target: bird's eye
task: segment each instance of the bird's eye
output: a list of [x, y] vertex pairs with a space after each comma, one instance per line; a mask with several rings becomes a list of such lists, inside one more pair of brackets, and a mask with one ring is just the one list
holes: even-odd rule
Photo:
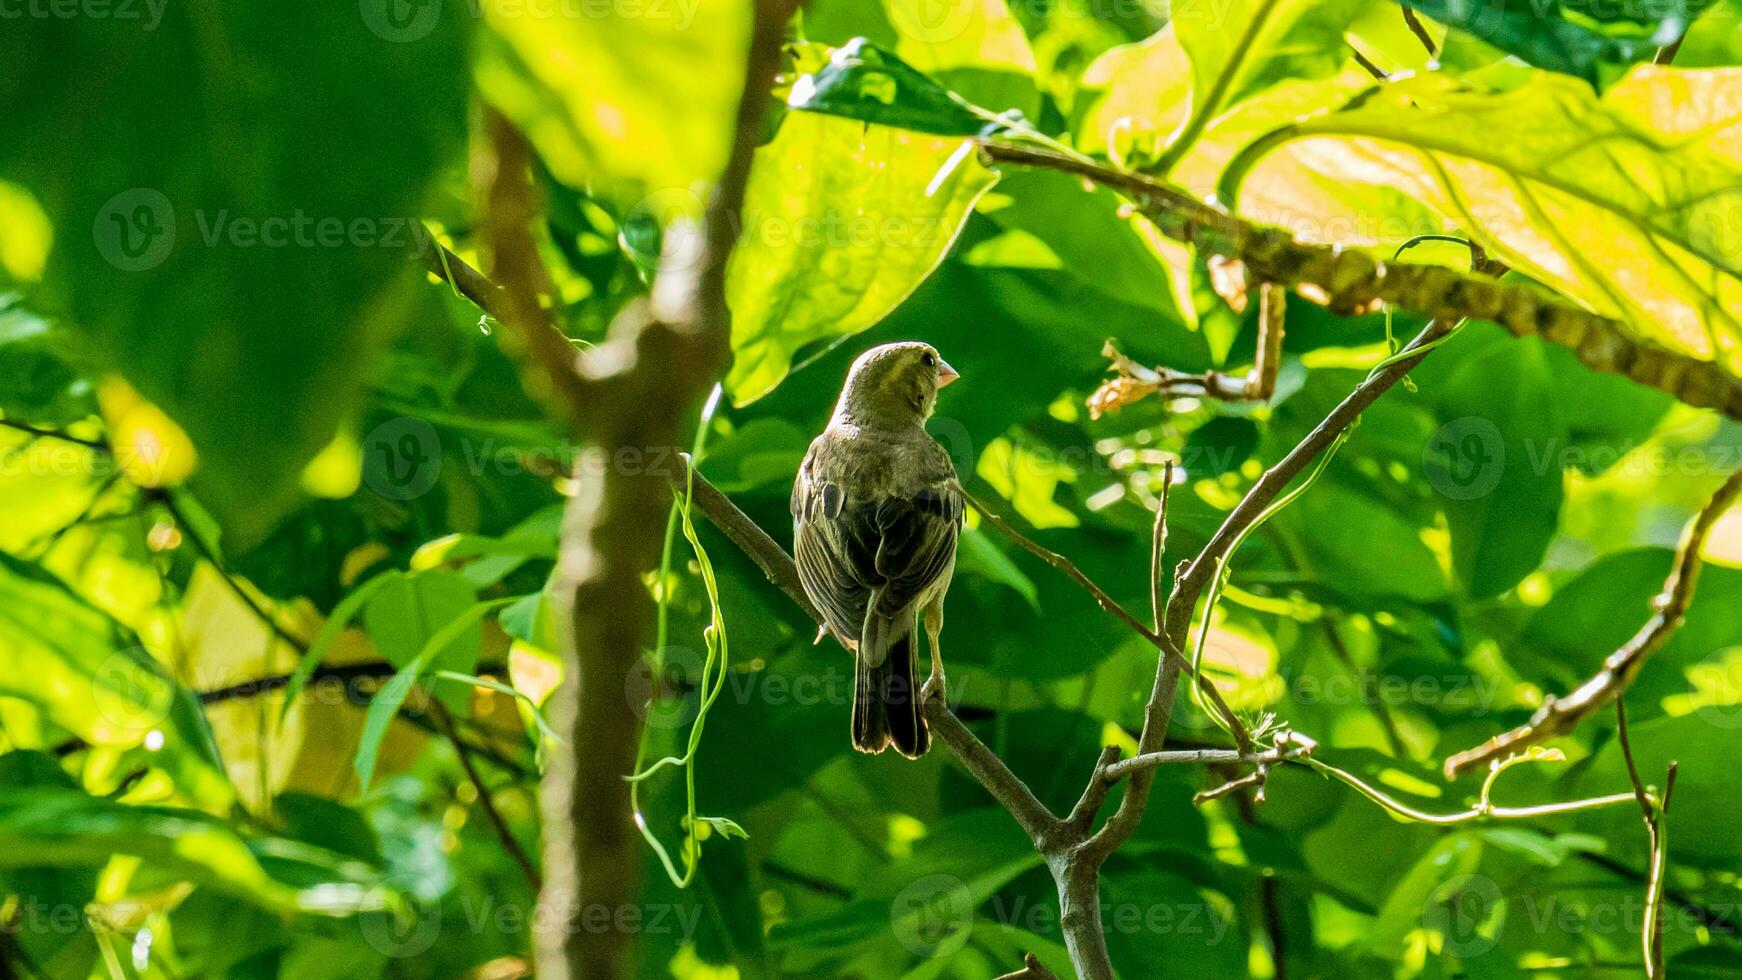
[[936, 367], [936, 356], [930, 352], [926, 352], [922, 354], [921, 360], [924, 365], [928, 367]]

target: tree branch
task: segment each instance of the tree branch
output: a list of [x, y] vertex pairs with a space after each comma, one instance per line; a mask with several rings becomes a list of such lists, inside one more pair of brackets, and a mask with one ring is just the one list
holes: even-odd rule
[[[1362, 412], [1412, 370], [1436, 343], [1454, 329], [1456, 322], [1437, 320], [1429, 323], [1394, 359], [1377, 369], [1332, 410], [1299, 444], [1258, 479], [1195, 558], [1182, 564], [1167, 606], [1163, 631], [1175, 648], [1183, 648], [1197, 602], [1247, 530], [1287, 486], [1357, 420]], [[1141, 820], [1153, 781], [1154, 767], [1134, 770], [1117, 811], [1086, 846], [1098, 864], [1129, 839]], [[1160, 752], [1171, 716], [1182, 659], [1166, 658], [1157, 673], [1138, 742], [1139, 756]]]
[[1367, 311], [1382, 302], [1451, 323], [1464, 318], [1492, 320], [1517, 336], [1538, 336], [1567, 348], [1593, 370], [1619, 374], [1669, 394], [1692, 406], [1712, 409], [1742, 421], [1742, 381], [1716, 362], [1700, 360], [1641, 339], [1625, 324], [1544, 295], [1540, 290], [1460, 273], [1447, 267], [1378, 261], [1360, 251], [1301, 244], [1284, 230], [1251, 224], [1163, 182], [1050, 150], [983, 140], [982, 151], [993, 162], [1045, 168], [1079, 176], [1124, 194], [1163, 234], [1209, 253], [1239, 259], [1257, 281], [1293, 287], [1303, 296], [1343, 315]]
[[[626, 779], [634, 767], [640, 720], [625, 693], [625, 680], [641, 658], [653, 607], [643, 577], [657, 565], [660, 539], [647, 531], [663, 522], [669, 509], [668, 471], [613, 465], [621, 453], [682, 445], [697, 406], [731, 360], [725, 284], [726, 264], [737, 239], [745, 191], [793, 0], [757, 0], [728, 156], [698, 230], [676, 222], [666, 230], [667, 258], [699, 239], [699, 261], [662, 261], [651, 298], [622, 311], [605, 342], [580, 354], [560, 331], [544, 301], [550, 286], [533, 233], [540, 208], [532, 176], [532, 151], [523, 134], [497, 113], [486, 116], [489, 155], [482, 156], [486, 239], [492, 247], [492, 279], [504, 288], [492, 298], [508, 339], [525, 347], [529, 389], [555, 403], [583, 446], [559, 547], [553, 597], [566, 680], [551, 696], [551, 715], [564, 740], [552, 749], [543, 788], [544, 880], [537, 934], [539, 975], [550, 980], [621, 980], [634, 975], [634, 937], [628, 930], [591, 928], [596, 910], [632, 907], [641, 859]], [[460, 287], [451, 261], [438, 252], [446, 279]], [[480, 275], [466, 290], [491, 297]]]
[[[1157, 628], [1151, 629], [1129, 613], [1066, 558], [1027, 539], [974, 500], [969, 500], [993, 526], [1082, 585], [1104, 608], [1162, 651], [1139, 742], [1141, 763], [1120, 770], [1119, 777], [1108, 779], [1107, 770], [1119, 762], [1116, 747], [1104, 751], [1072, 813], [1062, 821], [1052, 814], [1012, 772], [939, 701], [928, 701], [925, 711], [939, 741], [949, 747], [958, 761], [1014, 818], [1043, 854], [1060, 892], [1062, 929], [1079, 975], [1087, 980], [1110, 980], [1112, 972], [1101, 927], [1098, 892], [1100, 865], [1133, 833], [1145, 806], [1171, 712], [1178, 676], [1188, 665], [1181, 649], [1195, 603], [1242, 533], [1309, 463], [1328, 448], [1374, 400], [1400, 380], [1455, 326], [1454, 320], [1432, 322], [1402, 352], [1363, 382], [1299, 445], [1261, 477], [1198, 556], [1182, 566]], [[785, 550], [698, 472], [693, 478], [693, 503], [703, 515], [758, 564], [767, 578], [815, 620], [820, 621]], [[1126, 775], [1130, 778], [1119, 809], [1096, 834], [1088, 833], [1112, 785]], [[1158, 511], [1151, 593], [1160, 591], [1165, 512]], [[682, 491], [683, 472], [662, 474], [662, 496]], [[1258, 765], [1271, 760], [1262, 752], [1244, 760]], [[563, 829], [548, 826], [553, 817], [547, 813], [546, 840]], [[1212, 685], [1206, 692], [1213, 704], [1221, 702]]]
[[[1070, 559], [1027, 538], [1002, 517], [989, 509], [971, 494], [964, 490], [965, 499], [989, 524], [1024, 548], [1073, 579], [1094, 597], [1100, 606], [1158, 649], [1164, 661], [1174, 662], [1177, 668], [1190, 674], [1189, 663], [1177, 643], [1141, 622], [1095, 583]], [[1197, 683], [1240, 742], [1248, 741], [1244, 726], [1211, 682], [1204, 678], [1197, 678]], [[1157, 535], [1165, 535], [1165, 509], [1158, 511]]]
[[1025, 955], [1025, 964], [1023, 968], [1017, 971], [1000, 976], [995, 980], [1058, 980], [1057, 976], [1042, 964], [1034, 954], [1030, 953]]
[[1647, 659], [1665, 644], [1682, 624], [1696, 585], [1701, 565], [1700, 550], [1713, 525], [1742, 492], [1742, 469], [1732, 473], [1690, 522], [1677, 549], [1674, 564], [1661, 593], [1652, 602], [1655, 613], [1632, 638], [1607, 657], [1600, 671], [1564, 697], [1550, 695], [1527, 723], [1445, 760], [1444, 771], [1448, 780], [1574, 730], [1585, 719], [1627, 689]]
[[1304, 736], [1294, 735], [1292, 744], [1280, 739], [1279, 744], [1260, 751], [1243, 752], [1230, 749], [1200, 749], [1163, 751], [1134, 756], [1114, 763], [1104, 768], [1100, 774], [1106, 782], [1115, 782], [1136, 771], [1177, 764], [1239, 764], [1272, 765], [1310, 753], [1316, 745]]

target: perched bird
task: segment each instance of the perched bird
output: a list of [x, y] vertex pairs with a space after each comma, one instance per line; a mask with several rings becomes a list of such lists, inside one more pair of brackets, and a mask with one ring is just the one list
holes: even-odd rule
[[[959, 376], [929, 344], [902, 341], [865, 351], [853, 364], [827, 427], [812, 443], [800, 467], [791, 499], [797, 566], [805, 591], [823, 614], [827, 630], [855, 655], [857, 664], [851, 730], [855, 749], [875, 754], [890, 746], [911, 759], [926, 753], [930, 735], [921, 710], [924, 696], [942, 696], [944, 681], [939, 643], [943, 600], [952, 577], [965, 498], [948, 454], [924, 429], [941, 388]], [[916, 618], [922, 612], [932, 655], [931, 673], [923, 691], [916, 692]]]

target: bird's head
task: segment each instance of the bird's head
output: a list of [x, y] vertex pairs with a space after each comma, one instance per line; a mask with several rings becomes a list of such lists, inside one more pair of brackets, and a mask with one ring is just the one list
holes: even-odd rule
[[959, 377], [931, 345], [919, 342], [897, 342], [872, 348], [860, 355], [853, 364], [836, 407], [836, 414], [862, 426], [875, 427], [895, 427], [922, 423], [932, 415], [939, 389]]

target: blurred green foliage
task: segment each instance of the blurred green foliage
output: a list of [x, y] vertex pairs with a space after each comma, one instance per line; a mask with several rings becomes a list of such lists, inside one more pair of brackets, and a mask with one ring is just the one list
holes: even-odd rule
[[[750, 9], [738, 0], [536, 4], [366, 1], [359, 5], [39, 4], [1, 31], [0, 292], [0, 977], [512, 977], [528, 971], [535, 890], [487, 812], [478, 781], [519, 850], [536, 857], [542, 699], [561, 678], [546, 588], [577, 450], [531, 394], [492, 320], [409, 258], [426, 237], [484, 267], [465, 139], [486, 105], [529, 133], [547, 210], [537, 231], [559, 323], [584, 345], [640, 298], [724, 159]], [[1290, 305], [1279, 395], [1264, 405], [1145, 401], [1091, 420], [1083, 401], [1104, 380], [1107, 337], [1140, 362], [1241, 372], [1253, 361], [1257, 316], [1227, 307], [1203, 257], [1158, 235], [1113, 195], [1057, 173], [990, 169], [959, 137], [994, 131], [1158, 173], [1245, 216], [1388, 259], [1418, 234], [1450, 233], [1482, 245], [1544, 289], [1625, 320], [1641, 338], [1735, 366], [1741, 346], [1737, 3], [1716, 3], [1695, 22], [1675, 68], [1634, 67], [1704, 5], [1668, 4], [1633, 17], [1549, 4], [1429, 27], [1430, 55], [1391, 3], [1233, 0], [1159, 8], [1094, 0], [818, 0], [797, 18], [731, 271], [735, 361], [700, 470], [784, 544], [791, 475], [860, 349], [897, 338], [933, 342], [960, 372], [931, 426], [971, 489], [1135, 610], [1148, 608], [1149, 533], [1166, 461], [1177, 462], [1167, 563], [1195, 554], [1258, 475], [1294, 445], [1419, 322]], [[1647, 618], [1684, 520], [1742, 459], [1742, 428], [1580, 364], [1568, 351], [1472, 322], [1369, 411], [1316, 485], [1244, 544], [1208, 629], [1207, 670], [1243, 713], [1271, 712], [1321, 743], [1320, 757], [1426, 812], [1467, 809], [1481, 780], [1441, 781], [1439, 760], [1525, 720], [1544, 697], [1581, 682]], [[1016, 824], [939, 750], [916, 762], [855, 755], [846, 739], [852, 665], [728, 540], [700, 525], [733, 651], [693, 765], [698, 827], [681, 776], [641, 785], [646, 825], [663, 842], [700, 839], [695, 881], [678, 890], [649, 852], [637, 906], [603, 911], [602, 927], [635, 931], [646, 978], [992, 977], [1032, 953], [1069, 976], [1053, 883]], [[1122, 977], [1575, 977], [1637, 964], [1647, 852], [1637, 807], [1443, 828], [1397, 819], [1344, 785], [1295, 766], [1274, 772], [1264, 798], [1191, 799], [1235, 772], [1164, 768], [1139, 834], [1108, 863], [1102, 896], [1109, 947]], [[1103, 745], [1131, 746], [1155, 670], [1155, 653], [1058, 572], [984, 527], [965, 534], [944, 637], [958, 713], [1054, 810], [1068, 810]], [[1742, 717], [1742, 521], [1720, 521], [1688, 623], [1642, 672], [1628, 700], [1635, 755], [1647, 782], [1678, 762], [1664, 933], [1672, 976], [1742, 975], [1742, 825], [1729, 794]], [[684, 753], [700, 703], [711, 600], [680, 540], [669, 573], [648, 583], [665, 602], [670, 641], [623, 688], [645, 715], [647, 758]], [[1498, 785], [1509, 806], [1605, 795], [1630, 787], [1607, 713]], [[1181, 697], [1171, 741], [1219, 746], [1223, 733]], [[1467, 248], [1421, 248], [1408, 258], [1467, 267]], [[1418, 74], [1378, 87], [1355, 53], [1382, 71]]]

